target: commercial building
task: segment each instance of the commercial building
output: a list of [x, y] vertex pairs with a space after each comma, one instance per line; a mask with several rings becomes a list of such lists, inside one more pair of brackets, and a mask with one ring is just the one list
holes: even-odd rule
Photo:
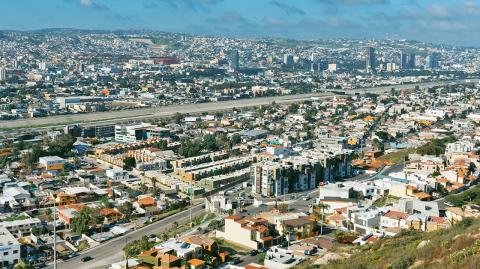
[[230, 54], [229, 67], [229, 71], [234, 72], [238, 71], [239, 65], [239, 54], [238, 50], [232, 50]]
[[366, 60], [366, 70], [370, 72], [374, 72], [376, 68], [376, 64], [375, 49], [372, 47], [367, 47]]

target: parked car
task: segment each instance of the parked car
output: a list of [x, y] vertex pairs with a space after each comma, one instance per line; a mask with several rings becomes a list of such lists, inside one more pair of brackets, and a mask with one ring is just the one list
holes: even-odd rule
[[91, 260], [94, 259], [90, 256], [85, 256], [87, 257], [83, 257], [81, 260], [82, 262], [86, 262]]

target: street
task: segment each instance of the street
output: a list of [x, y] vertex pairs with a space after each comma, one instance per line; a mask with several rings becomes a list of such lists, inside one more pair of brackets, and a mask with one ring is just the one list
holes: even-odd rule
[[[146, 226], [101, 244], [97, 247], [87, 250], [78, 256], [66, 261], [58, 261], [57, 268], [62, 269], [68, 269], [72, 268], [79, 269], [102, 268], [113, 263], [121, 261], [124, 257], [122, 249], [125, 245], [125, 239], [128, 238], [128, 241], [132, 241], [137, 240], [144, 236], [147, 236], [151, 234], [159, 234], [171, 228], [172, 223], [175, 222], [181, 223], [189, 220], [189, 210], [185, 210], [176, 214], [149, 225]], [[201, 215], [204, 211], [202, 202], [201, 204], [197, 205], [192, 208], [192, 218]], [[82, 262], [81, 259], [90, 255], [93, 259], [87, 262]], [[53, 268], [53, 265], [52, 265], [46, 268]]]

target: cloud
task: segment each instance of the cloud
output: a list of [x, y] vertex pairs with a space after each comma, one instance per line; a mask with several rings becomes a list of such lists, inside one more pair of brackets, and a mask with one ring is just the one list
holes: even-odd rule
[[77, 4], [81, 6], [82, 7], [97, 10], [109, 10], [109, 7], [94, 0], [78, 0]]
[[270, 2], [272, 5], [277, 7], [281, 9], [288, 15], [304, 15], [306, 14], [305, 11], [297, 7], [288, 5], [289, 4], [282, 3], [278, 1], [274, 0]]
[[211, 7], [219, 4], [225, 0], [157, 0], [157, 2], [160, 2], [170, 6], [171, 7], [177, 9], [188, 9], [195, 12], [200, 11], [209, 11]]
[[431, 5], [427, 7], [427, 10], [429, 14], [435, 17], [441, 18], [445, 18], [450, 17], [450, 14], [445, 7], [441, 6], [442, 5], [434, 4], [436, 5]]
[[336, 5], [340, 4], [345, 5], [369, 5], [388, 4], [389, 2], [389, 0], [313, 0], [319, 3], [332, 5]]

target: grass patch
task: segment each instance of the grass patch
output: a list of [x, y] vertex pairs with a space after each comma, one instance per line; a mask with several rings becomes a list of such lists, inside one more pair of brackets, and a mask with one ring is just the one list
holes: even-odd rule
[[388, 162], [394, 164], [398, 164], [402, 162], [403, 162], [404, 158], [407, 157], [408, 157], [408, 155], [416, 152], [416, 149], [414, 148], [409, 148], [405, 149], [390, 153], [380, 157], [378, 159], [382, 161]]
[[385, 206], [385, 205], [394, 203], [398, 201], [400, 199], [397, 197], [393, 197], [395, 196], [386, 195], [388, 196], [384, 196], [374, 201], [372, 205], [378, 208], [381, 207]]
[[222, 239], [216, 239], [218, 246], [219, 244], [220, 250], [221, 252], [226, 251], [227, 251], [232, 255], [240, 254], [241, 255], [247, 255], [245, 254], [249, 253], [250, 249], [244, 246], [236, 244], [226, 240]]

